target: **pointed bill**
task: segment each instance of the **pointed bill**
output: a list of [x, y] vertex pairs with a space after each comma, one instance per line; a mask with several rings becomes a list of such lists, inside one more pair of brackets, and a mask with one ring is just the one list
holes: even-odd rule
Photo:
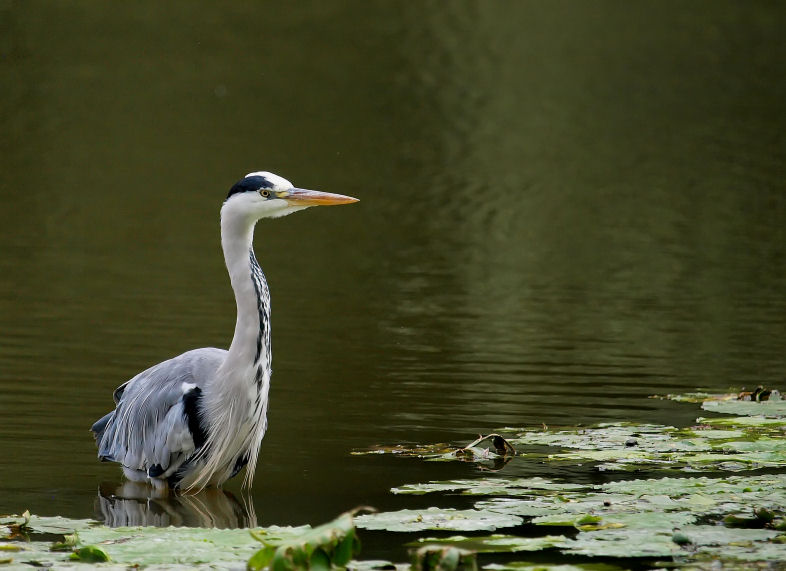
[[297, 188], [291, 188], [283, 198], [292, 206], [307, 206], [336, 205], [353, 203], [359, 200], [353, 197], [337, 194], [317, 191]]

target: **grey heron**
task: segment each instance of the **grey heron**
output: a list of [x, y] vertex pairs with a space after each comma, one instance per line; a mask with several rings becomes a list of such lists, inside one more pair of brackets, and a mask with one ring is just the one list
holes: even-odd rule
[[270, 294], [264, 274], [254, 254], [253, 239], [255, 225], [259, 219], [281, 217], [311, 206], [345, 204], [358, 201], [353, 197], [296, 188], [287, 180], [271, 172], [251, 172], [231, 187], [220, 213], [221, 243], [237, 307], [236, 325], [229, 349], [203, 348], [189, 351], [145, 370], [117, 388], [113, 395], [116, 407], [92, 426], [101, 460], [119, 462], [128, 480], [151, 483], [159, 491], [174, 487], [187, 492], [197, 491], [207, 486], [220, 486], [246, 466], [245, 487], [252, 483], [261, 442], [265, 432], [271, 368]]

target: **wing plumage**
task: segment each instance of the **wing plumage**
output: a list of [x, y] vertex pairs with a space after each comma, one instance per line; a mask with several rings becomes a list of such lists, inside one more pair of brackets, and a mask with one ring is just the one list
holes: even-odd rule
[[213, 347], [190, 351], [147, 369], [119, 387], [114, 394], [116, 408], [93, 425], [100, 459], [121, 463], [127, 476], [138, 481], [176, 479], [178, 472], [199, 449], [205, 441], [205, 426], [201, 419], [201, 397], [204, 386], [213, 377], [226, 356], [226, 351]]

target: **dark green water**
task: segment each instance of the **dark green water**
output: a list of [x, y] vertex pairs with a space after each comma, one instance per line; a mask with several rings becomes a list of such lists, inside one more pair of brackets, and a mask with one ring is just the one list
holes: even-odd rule
[[[348, 455], [352, 449], [379, 443], [467, 441], [496, 427], [624, 420], [688, 424], [696, 411], [646, 396], [703, 387], [782, 386], [786, 378], [786, 9], [777, 2], [438, 2], [98, 3], [5, 1], [0, 4], [0, 432], [0, 511], [93, 517], [99, 483], [120, 483], [118, 467], [98, 464], [88, 426], [111, 407], [111, 390], [144, 368], [193, 347], [228, 345], [234, 324], [234, 305], [218, 243], [218, 210], [230, 184], [250, 170], [272, 170], [299, 185], [358, 196], [357, 206], [314, 210], [258, 225], [256, 247], [273, 295], [274, 373], [267, 435], [251, 500], [260, 524], [319, 522], [355, 505], [400, 506], [387, 489], [401, 483], [471, 475], [472, 467]], [[157, 523], [182, 522], [164, 513]], [[239, 496], [239, 480], [227, 486]]]

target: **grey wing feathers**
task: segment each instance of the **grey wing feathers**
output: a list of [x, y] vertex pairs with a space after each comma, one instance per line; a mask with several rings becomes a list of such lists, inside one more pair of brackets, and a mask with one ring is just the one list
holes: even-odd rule
[[213, 377], [226, 356], [226, 351], [212, 348], [191, 351], [147, 369], [119, 387], [114, 393], [116, 409], [95, 423], [93, 427], [101, 459], [119, 462], [128, 469], [140, 471], [154, 477], [169, 477], [195, 452], [205, 436], [199, 433], [198, 412], [195, 407], [206, 381]]

